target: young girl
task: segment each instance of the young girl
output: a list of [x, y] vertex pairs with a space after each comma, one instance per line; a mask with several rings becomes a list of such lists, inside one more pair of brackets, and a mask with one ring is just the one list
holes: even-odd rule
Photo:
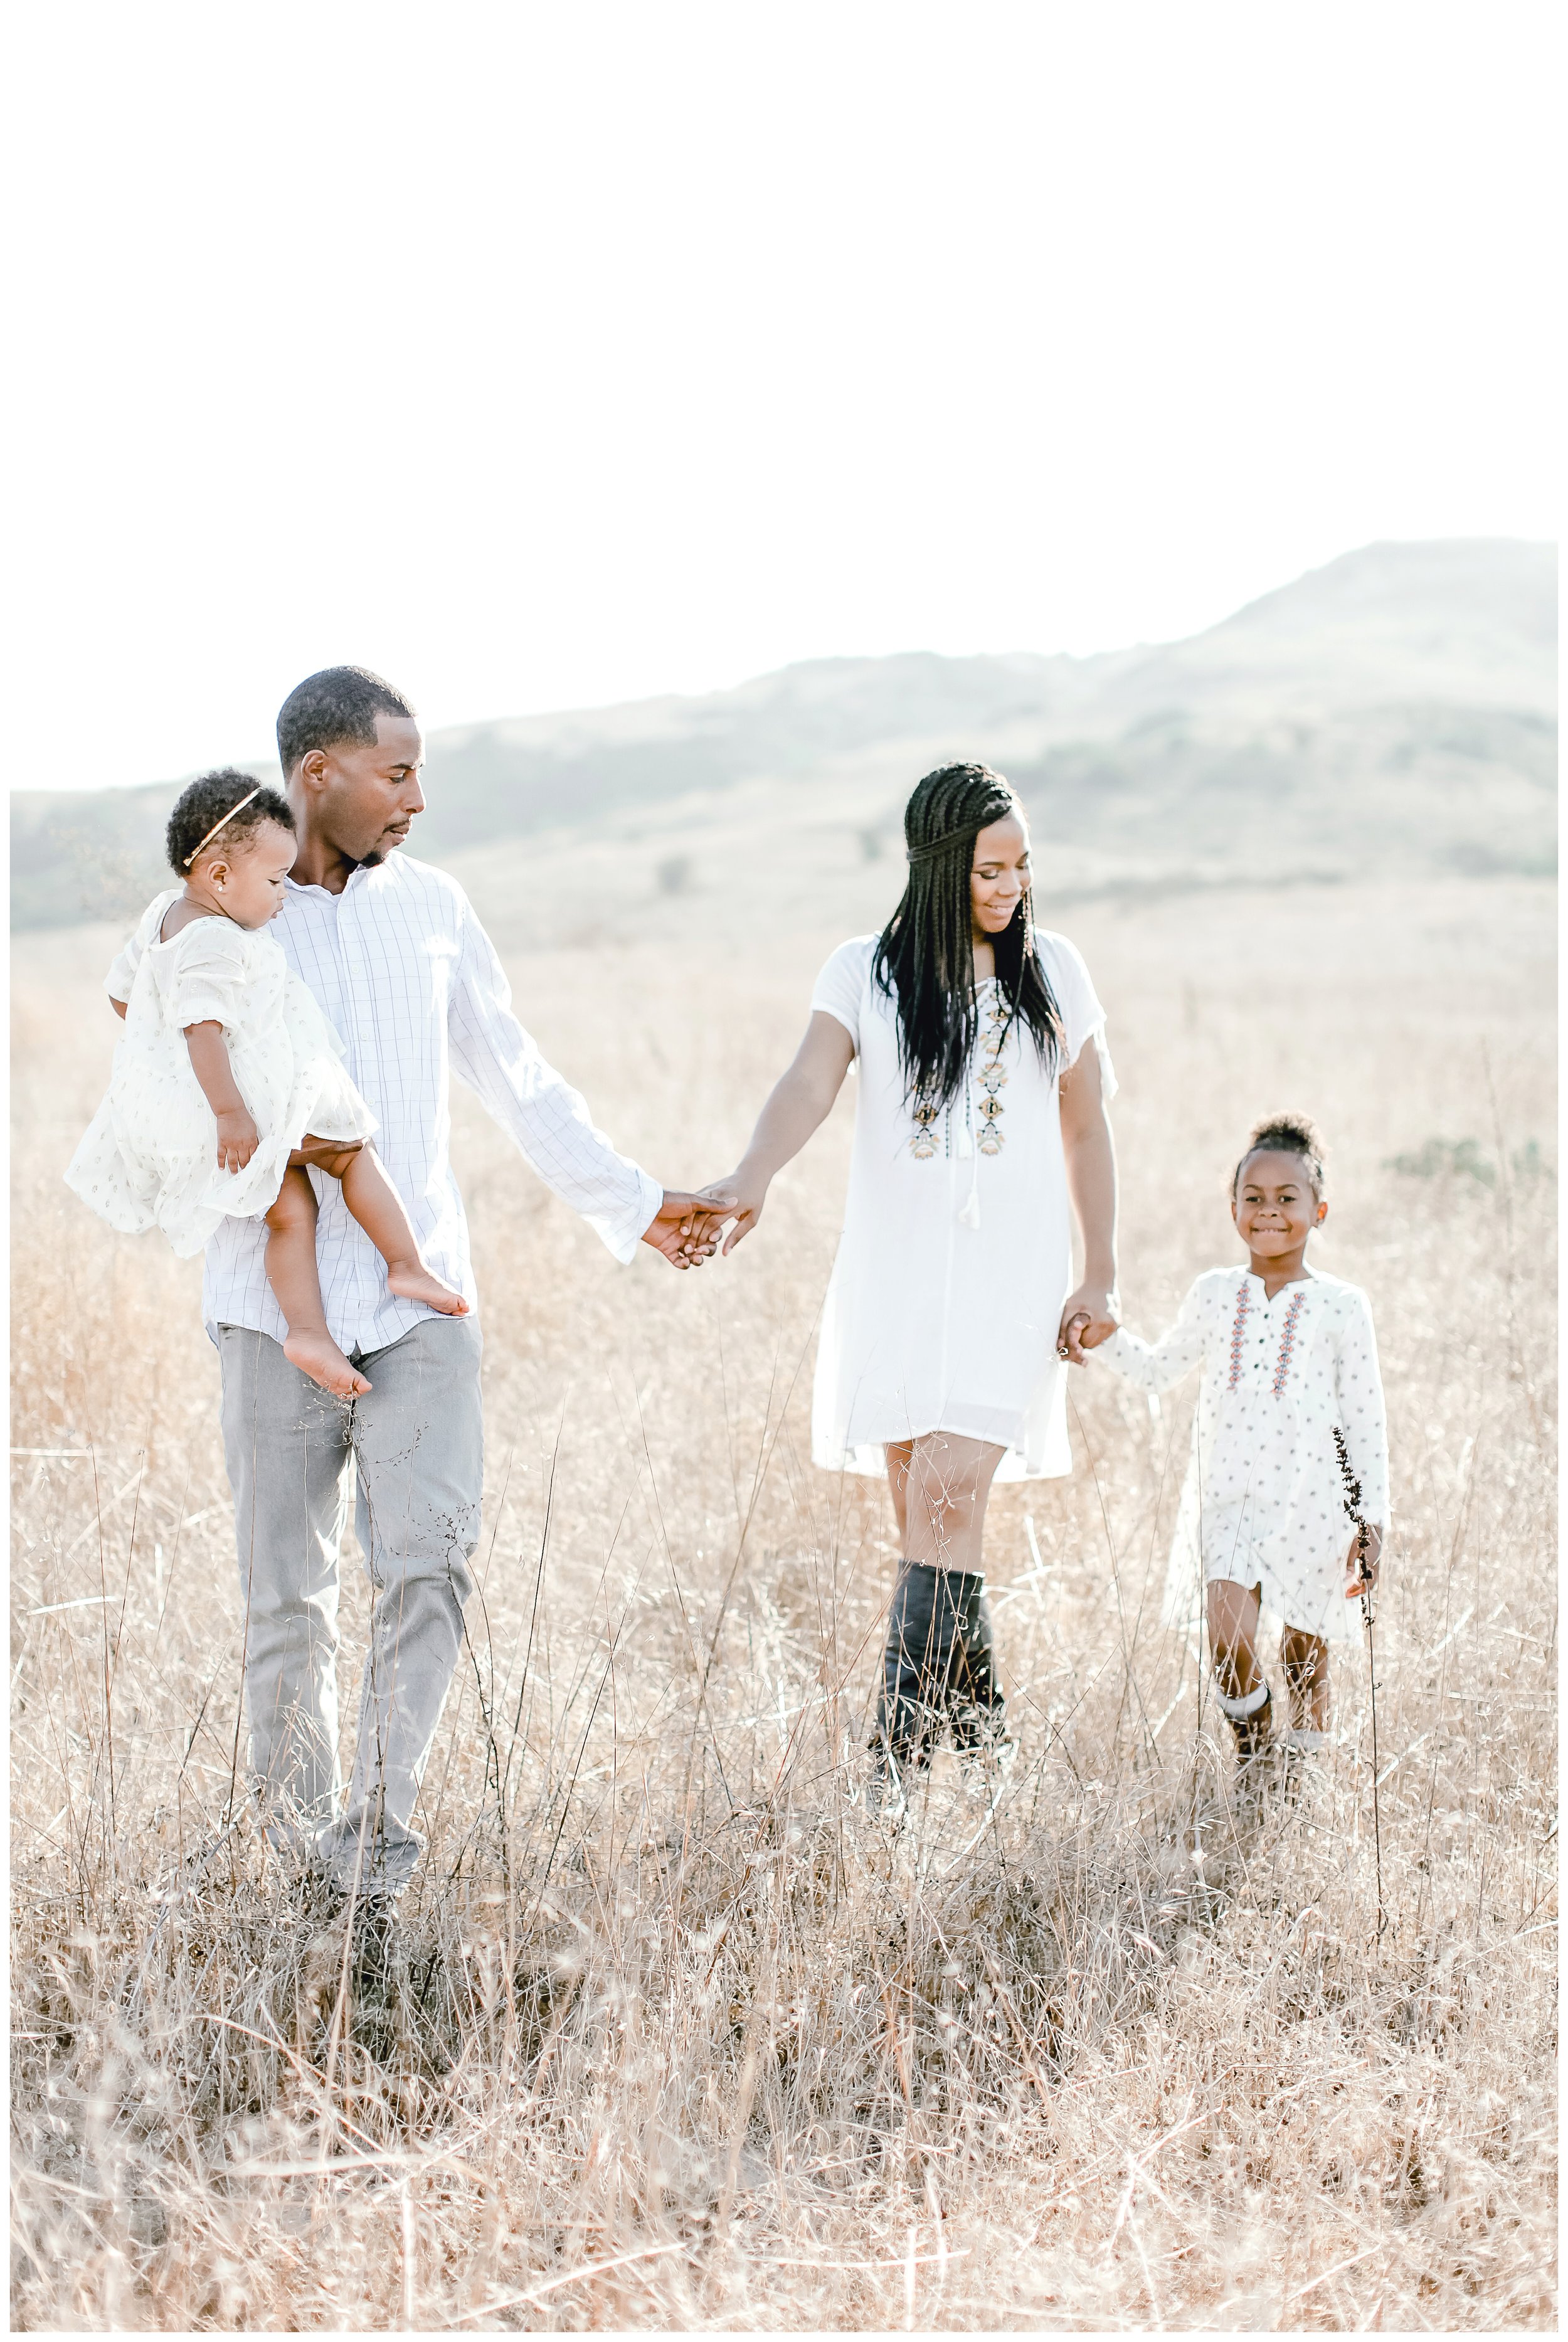
[[1164, 1391], [1201, 1364], [1203, 1376], [1171, 1562], [1164, 1616], [1173, 1624], [1202, 1581], [1218, 1695], [1244, 1764], [1263, 1753], [1271, 1736], [1272, 1696], [1256, 1655], [1261, 1601], [1282, 1618], [1281, 1663], [1290, 1699], [1289, 1747], [1299, 1753], [1322, 1747], [1329, 1716], [1329, 1644], [1357, 1633], [1361, 1564], [1334, 1435], [1342, 1433], [1353, 1474], [1361, 1482], [1366, 1573], [1374, 1579], [1390, 1509], [1384, 1409], [1369, 1302], [1358, 1288], [1306, 1266], [1308, 1239], [1328, 1216], [1322, 1143], [1309, 1120], [1283, 1115], [1255, 1126], [1232, 1179], [1231, 1215], [1249, 1255], [1247, 1268], [1213, 1268], [1194, 1281], [1172, 1330], [1152, 1346], [1122, 1327], [1107, 1340], [1085, 1333], [1084, 1346], [1146, 1392]]
[[105, 986], [125, 1026], [108, 1092], [65, 1175], [75, 1192], [114, 1227], [131, 1234], [158, 1226], [181, 1257], [199, 1252], [225, 1216], [266, 1216], [266, 1273], [288, 1326], [285, 1356], [315, 1381], [348, 1398], [371, 1388], [329, 1335], [315, 1262], [316, 1206], [305, 1165], [340, 1179], [347, 1207], [386, 1260], [391, 1289], [444, 1314], [466, 1314], [466, 1300], [425, 1267], [404, 1205], [368, 1144], [375, 1119], [344, 1068], [342, 1046], [315, 1001], [265, 929], [280, 906], [296, 850], [294, 816], [285, 797], [231, 769], [198, 778], [179, 797], [167, 826], [167, 856], [183, 886], [159, 894], [110, 970]]
[[[739, 1168], [716, 1186], [739, 1196], [726, 1253], [758, 1224], [772, 1179], [824, 1119], [853, 1062], [859, 1065], [854, 1143], [844, 1233], [824, 1307], [813, 1398], [813, 1460], [827, 1470], [887, 1474], [904, 1555], [894, 1596], [874, 1746], [880, 1781], [926, 1765], [936, 1734], [950, 1723], [961, 1750], [976, 1750], [1005, 1737], [984, 1583], [981, 1538], [992, 1480], [1065, 1475], [1072, 1467], [1065, 1430], [1064, 1365], [1080, 1324], [1109, 1334], [1114, 1268], [1115, 1165], [1105, 1106], [1114, 1085], [1104, 1043], [1104, 1013], [1076, 948], [1033, 924], [1029, 838], [1023, 810], [1005, 781], [982, 765], [958, 765], [925, 776], [905, 809], [908, 885], [887, 927], [842, 945], [820, 973], [801, 1049], [765, 1104]], [[1084, 1236], [1085, 1281], [1071, 1298], [1072, 1209]]]

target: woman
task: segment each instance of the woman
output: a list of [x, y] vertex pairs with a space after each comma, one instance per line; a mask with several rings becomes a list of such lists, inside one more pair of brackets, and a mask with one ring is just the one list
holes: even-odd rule
[[[924, 1767], [944, 1720], [962, 1751], [1001, 1744], [1004, 1727], [981, 1566], [984, 1516], [993, 1480], [1063, 1476], [1072, 1468], [1065, 1426], [1065, 1363], [1114, 1331], [1115, 1163], [1106, 1106], [1114, 1087], [1100, 1006], [1081, 956], [1064, 937], [1034, 927], [1027, 824], [1009, 785], [984, 765], [952, 765], [925, 776], [905, 808], [908, 885], [887, 928], [840, 946], [821, 971], [801, 1049], [769, 1096], [737, 1170], [716, 1186], [739, 1197], [726, 1253], [757, 1225], [772, 1179], [824, 1119], [853, 1062], [861, 1073], [845, 1224], [824, 1310], [814, 1393], [813, 1461], [827, 1469], [887, 1473], [904, 1555], [892, 1607], [874, 1744], [884, 1775]], [[1082, 1233], [1084, 1277], [1071, 1294], [1071, 1207]]]

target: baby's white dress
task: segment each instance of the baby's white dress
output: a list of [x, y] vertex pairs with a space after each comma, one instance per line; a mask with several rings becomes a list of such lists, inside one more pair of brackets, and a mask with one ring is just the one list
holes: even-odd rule
[[1164, 1391], [1201, 1364], [1203, 1376], [1165, 1589], [1164, 1623], [1183, 1626], [1197, 1618], [1199, 1584], [1222, 1578], [1262, 1588], [1263, 1601], [1285, 1625], [1319, 1636], [1343, 1640], [1360, 1632], [1360, 1605], [1344, 1598], [1347, 1557], [1353, 1535], [1333, 1430], [1342, 1430], [1366, 1524], [1386, 1528], [1391, 1511], [1385, 1414], [1370, 1305], [1360, 1288], [1319, 1271], [1281, 1287], [1269, 1301], [1262, 1278], [1241, 1267], [1212, 1269], [1193, 1281], [1172, 1329], [1152, 1345], [1124, 1328], [1088, 1355], [1150, 1394]]
[[[65, 1174], [71, 1188], [112, 1226], [130, 1234], [158, 1226], [182, 1258], [200, 1252], [224, 1217], [263, 1215], [276, 1200], [290, 1154], [307, 1132], [327, 1140], [367, 1140], [376, 1120], [345, 1070], [343, 1046], [311, 993], [288, 967], [283, 951], [265, 929], [248, 930], [218, 915], [196, 918], [166, 942], [157, 940], [163, 920], [182, 889], [160, 894], [108, 972], [104, 988], [128, 1006], [109, 1089]], [[210, 1020], [221, 1023], [235, 1080], [261, 1139], [246, 1168], [232, 1174], [217, 1165], [215, 1118], [191, 1064], [185, 1026]]]
[[[1072, 1226], [1061, 1128], [1058, 1066], [1044, 1066], [1026, 1029], [1009, 1028], [994, 978], [979, 988], [980, 1031], [963, 1094], [924, 1126], [913, 1116], [899, 1061], [895, 1003], [872, 981], [877, 936], [865, 935], [839, 946], [821, 970], [811, 1004], [844, 1025], [856, 1048], [859, 1093], [844, 1224], [824, 1312], [814, 1385], [813, 1458], [820, 1467], [876, 1475], [885, 1470], [884, 1446], [941, 1428], [1006, 1448], [998, 1480], [1065, 1476], [1073, 1467], [1065, 1422], [1065, 1367], [1055, 1353], [1062, 1308], [1072, 1282]], [[1104, 1015], [1082, 957], [1064, 936], [1036, 929], [1036, 948], [1065, 1026], [1061, 1066], [1071, 1066], [1091, 1042], [1099, 1049], [1104, 1096], [1116, 1086], [1104, 1039]]]

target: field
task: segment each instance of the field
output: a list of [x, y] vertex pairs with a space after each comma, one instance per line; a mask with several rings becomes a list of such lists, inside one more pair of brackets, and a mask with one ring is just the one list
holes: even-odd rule
[[[1539, 881], [1462, 880], [1054, 902], [1111, 1009], [1129, 1321], [1156, 1331], [1197, 1269], [1233, 1256], [1223, 1181], [1256, 1113], [1304, 1106], [1331, 1140], [1332, 1213], [1321, 1262], [1371, 1291], [1389, 1394], [1397, 1519], [1377, 1621], [1383, 1936], [1379, 1943], [1366, 1660], [1335, 1658], [1336, 1746], [1303, 1801], [1240, 1814], [1193, 1645], [1158, 1618], [1192, 1392], [1150, 1411], [1104, 1373], [1076, 1379], [1074, 1478], [997, 1493], [987, 1559], [1020, 1758], [994, 1812], [941, 1758], [924, 1811], [894, 1838], [854, 1804], [894, 1549], [884, 1493], [813, 1471], [804, 1437], [814, 1329], [837, 1227], [853, 1099], [780, 1184], [759, 1234], [730, 1263], [677, 1278], [650, 1253], [621, 1271], [462, 1096], [454, 1142], [474, 1225], [486, 1329], [489, 1491], [470, 1646], [424, 1784], [427, 1861], [407, 1901], [408, 1974], [391, 2026], [373, 2039], [341, 1995], [344, 1952], [271, 1867], [246, 1798], [237, 1685], [242, 1626], [197, 1274], [147, 1240], [117, 1242], [65, 1194], [58, 1174], [102, 1087], [114, 1027], [95, 985], [117, 936], [99, 928], [27, 937], [15, 956], [12, 1749], [14, 2324], [25, 2329], [1549, 2328], [1555, 2287], [1555, 1175], [1551, 889]], [[796, 1035], [824, 950], [881, 911], [886, 869], [868, 863], [814, 925], [654, 889], [608, 934], [486, 898], [525, 1019], [616, 1139], [673, 1185], [724, 1172]], [[342, 1660], [351, 1688], [363, 1644], [364, 1578], [345, 1566]], [[574, 884], [540, 849], [540, 888]]]

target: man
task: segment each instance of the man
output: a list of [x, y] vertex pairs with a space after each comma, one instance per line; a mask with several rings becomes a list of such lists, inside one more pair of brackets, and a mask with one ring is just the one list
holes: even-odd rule
[[[370, 1394], [345, 1406], [288, 1362], [281, 1346], [286, 1328], [265, 1276], [263, 1221], [228, 1218], [206, 1250], [203, 1316], [221, 1355], [223, 1427], [245, 1607], [245, 1673], [253, 1769], [262, 1779], [275, 1836], [323, 1872], [329, 1886], [389, 1909], [422, 1849], [411, 1824], [417, 1788], [460, 1649], [482, 1495], [481, 1334], [477, 1315], [445, 1316], [389, 1293], [382, 1258], [347, 1213], [336, 1181], [318, 1179], [317, 1266], [332, 1336], [371, 1383]], [[665, 1193], [593, 1126], [583, 1100], [549, 1067], [514, 1016], [501, 965], [458, 884], [400, 851], [422, 809], [422, 733], [409, 701], [368, 670], [337, 666], [310, 676], [287, 697], [276, 725], [280, 762], [298, 827], [299, 851], [272, 932], [345, 1044], [348, 1069], [379, 1121], [375, 1145], [410, 1213], [427, 1265], [477, 1305], [462, 1203], [447, 1156], [449, 1068], [465, 1079], [549, 1186], [585, 1217], [623, 1263], [645, 1241], [681, 1268], [708, 1256], [713, 1217], [688, 1195]], [[337, 1764], [337, 1566], [350, 1466], [375, 1598], [355, 1753], [345, 1804]]]

